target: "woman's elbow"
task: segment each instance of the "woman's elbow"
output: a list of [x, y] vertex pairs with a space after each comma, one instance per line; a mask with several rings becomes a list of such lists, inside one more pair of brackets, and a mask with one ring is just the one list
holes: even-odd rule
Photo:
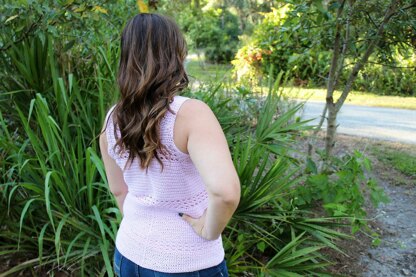
[[229, 190], [228, 189], [226, 193], [224, 193], [222, 197], [224, 202], [231, 206], [235, 207], [236, 209], [239, 204], [241, 195], [241, 189], [239, 180], [235, 180], [237, 181], [234, 181]]
[[235, 195], [235, 201], [234, 203], [236, 208], [238, 207], [241, 197], [241, 185], [239, 181], [239, 179], [236, 184]]

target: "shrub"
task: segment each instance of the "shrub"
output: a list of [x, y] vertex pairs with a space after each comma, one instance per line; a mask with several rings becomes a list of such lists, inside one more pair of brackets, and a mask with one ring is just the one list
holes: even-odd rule
[[317, 41], [311, 39], [311, 36], [320, 36], [320, 32], [324, 32], [324, 28], [317, 30], [306, 30], [302, 24], [302, 20], [297, 14], [302, 6], [283, 5], [279, 8], [275, 9], [268, 13], [265, 13], [263, 21], [255, 27], [253, 35], [248, 44], [239, 49], [233, 62], [237, 76], [240, 78], [247, 76], [252, 78], [260, 73], [261, 74], [267, 76], [271, 67], [274, 68], [272, 77], [283, 71], [287, 73], [290, 78], [295, 80], [295, 84], [313, 86], [325, 84], [325, 78], [329, 71], [330, 59], [330, 54], [329, 49], [326, 44], [329, 42], [324, 39]]
[[225, 8], [219, 8], [217, 9], [210, 9], [204, 12], [200, 11], [195, 11], [182, 19], [182, 23], [181, 24], [184, 32], [191, 41], [191, 47], [203, 50], [208, 61], [219, 63], [229, 62], [234, 56], [239, 43], [238, 38], [240, 31], [237, 17]]
[[1, 183], [1, 190], [8, 209], [2, 211], [8, 215], [2, 217], [2, 229], [0, 237], [9, 243], [2, 245], [2, 250], [19, 253], [36, 258], [11, 269], [8, 274], [25, 267], [37, 265], [47, 265], [53, 268], [58, 267], [67, 269], [72, 268], [78, 269], [82, 275], [94, 276], [106, 270], [111, 277], [112, 269], [109, 254], [113, 246], [111, 242], [115, 236], [120, 215], [108, 189], [103, 165], [97, 153], [97, 142], [91, 141], [92, 135], [100, 129], [96, 115], [100, 114], [97, 102], [85, 99], [75, 85], [75, 81], [70, 74], [68, 78], [69, 86], [65, 86], [62, 79], [55, 80], [62, 85], [57, 88], [60, 99], [57, 110], [53, 109], [51, 104], [39, 93], [31, 100], [29, 111], [22, 111], [16, 106], [16, 111], [23, 127], [18, 137], [13, 136], [0, 112], [1, 131], [0, 150], [6, 157], [2, 166], [5, 170], [5, 176]]
[[[10, 53], [22, 53], [11, 59], [18, 69], [15, 79], [27, 89], [3, 95], [3, 100], [10, 96], [11, 100], [0, 102], [0, 153], [3, 158], [0, 162], [0, 167], [4, 173], [0, 179], [1, 201], [5, 208], [0, 216], [2, 227], [0, 234], [2, 253], [27, 258], [6, 273], [10, 274], [37, 265], [44, 266], [49, 269], [60, 268], [75, 271], [83, 275], [94, 276], [106, 271], [111, 275], [112, 271], [110, 257], [120, 216], [108, 188], [103, 165], [99, 156], [95, 136], [100, 131], [108, 103], [115, 97], [106, 93], [113, 91], [114, 79], [112, 74], [111, 47], [108, 51], [100, 48], [95, 58], [102, 63], [95, 71], [91, 72], [88, 78], [79, 83], [71, 73], [65, 78], [60, 78], [54, 50], [54, 40], [49, 38], [43, 44], [35, 35], [14, 47]], [[23, 62], [29, 65], [35, 64], [38, 53], [45, 53], [42, 66], [30, 67], [24, 72]], [[31, 82], [40, 76], [43, 82]], [[42, 90], [32, 84], [42, 84]]]
[[352, 225], [352, 231], [354, 232], [366, 225], [366, 212], [364, 208], [366, 196], [368, 197], [376, 208], [380, 203], [386, 203], [388, 199], [382, 188], [380, 188], [374, 178], [367, 177], [367, 173], [371, 171], [371, 161], [361, 153], [357, 151], [353, 153], [348, 153], [341, 157], [332, 157], [328, 167], [321, 171], [318, 171], [318, 166], [309, 158], [306, 167], [305, 182], [294, 191], [295, 205], [306, 208], [306, 206], [313, 205], [320, 202], [327, 212], [333, 216], [340, 216], [350, 218]]
[[416, 96], [416, 88], [413, 81], [416, 80], [416, 71], [409, 68], [407, 69], [404, 68], [400, 69], [385, 66], [369, 64], [358, 75], [353, 87], [355, 90], [371, 92], [380, 95], [393, 95], [412, 96]]
[[0, 85], [4, 86], [6, 91], [15, 91], [20, 90], [32, 91], [27, 102], [34, 97], [33, 91], [44, 93], [51, 89], [51, 80], [42, 80], [46, 78], [50, 78], [49, 69], [46, 62], [48, 39], [52, 39], [56, 62], [61, 73], [67, 75], [71, 73], [80, 81], [91, 78], [91, 72], [95, 72], [98, 61], [95, 59], [100, 57], [100, 46], [110, 50], [115, 40], [118, 44], [121, 28], [126, 20], [135, 14], [137, 10], [135, 3], [128, 5], [120, 5], [112, 1], [90, 1], [86, 2], [74, 0], [68, 1], [46, 0], [26, 2], [12, 0], [3, 5], [0, 17], [1, 22], [6, 22], [1, 30], [0, 43]]

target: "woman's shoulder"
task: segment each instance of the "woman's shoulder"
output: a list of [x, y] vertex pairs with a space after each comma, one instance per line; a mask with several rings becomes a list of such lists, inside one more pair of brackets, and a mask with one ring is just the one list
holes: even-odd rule
[[192, 98], [188, 98], [183, 101], [181, 106], [177, 113], [177, 121], [184, 123], [193, 129], [193, 127], [206, 127], [209, 125], [215, 124], [218, 122], [216, 117], [214, 113], [208, 105], [204, 101], [197, 99]]
[[198, 99], [182, 96], [175, 96], [175, 98], [174, 102], [179, 102], [180, 104], [180, 113], [184, 115], [194, 116], [199, 115], [207, 114], [211, 114], [212, 112], [211, 108], [203, 101]]

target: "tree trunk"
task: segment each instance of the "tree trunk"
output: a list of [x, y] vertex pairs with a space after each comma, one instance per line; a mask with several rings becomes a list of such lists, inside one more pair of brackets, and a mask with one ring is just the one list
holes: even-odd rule
[[[336, 80], [334, 75], [339, 64], [338, 62], [340, 51], [340, 25], [337, 21], [337, 30], [334, 45], [334, 50], [333, 59], [331, 65], [330, 74], [328, 82], [328, 87], [326, 100], [328, 112], [328, 123], [326, 135], [326, 141], [325, 150], [327, 158], [331, 156], [335, 141], [335, 137], [337, 125], [336, 120], [338, 113], [345, 101], [359, 72], [367, 62], [369, 57], [374, 51], [376, 45], [384, 35], [384, 28], [391, 18], [397, 11], [398, 1], [396, 0], [392, 0], [388, 8], [382, 21], [378, 27], [377, 32], [373, 39], [369, 44], [364, 54], [355, 64], [351, 72], [339, 99], [334, 104], [333, 97], [333, 93], [335, 89], [335, 84], [339, 81]], [[343, 6], [342, 4], [339, 9], [337, 18], [341, 15]], [[340, 73], [335, 76], [339, 78]]]
[[334, 103], [328, 104], [328, 101], [327, 103], [328, 114], [327, 121], [327, 131], [325, 141], [325, 148], [326, 158], [328, 158], [331, 156], [333, 148], [334, 148], [336, 131], [337, 125], [336, 118], [337, 120], [337, 115], [338, 111], [337, 111], [335, 106]]
[[327, 123], [327, 129], [325, 141], [326, 141], [325, 147], [326, 157], [330, 156], [335, 141], [336, 123], [336, 118], [337, 114], [334, 103], [333, 97], [333, 93], [335, 89], [336, 79], [336, 74], [339, 63], [341, 47], [341, 27], [342, 29], [341, 19], [343, 11], [345, 4], [346, 0], [341, 0], [339, 3], [340, 5], [337, 12], [337, 17], [336, 30], [334, 44], [333, 53], [329, 75], [328, 80], [326, 99], [326, 104], [325, 108], [328, 112]]
[[200, 1], [198, 0], [192, 0], [192, 5], [194, 9], [198, 9], [199, 11], [200, 5]]

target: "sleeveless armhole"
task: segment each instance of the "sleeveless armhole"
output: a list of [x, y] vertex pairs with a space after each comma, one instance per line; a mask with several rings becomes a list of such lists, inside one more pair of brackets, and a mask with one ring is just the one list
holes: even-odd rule
[[[108, 147], [107, 152], [111, 158], [115, 160], [118, 165], [122, 168], [122, 157], [116, 154], [114, 150], [114, 146], [116, 142], [116, 140], [114, 136], [114, 130], [113, 115], [113, 111], [115, 107], [115, 105], [110, 108], [110, 109], [107, 114], [106, 117], [105, 121], [106, 127], [105, 131], [107, 140], [107, 145]], [[120, 135], [119, 131], [117, 129], [117, 134]]]
[[190, 99], [190, 98], [182, 96], [177, 95], [174, 99], [170, 106], [174, 114], [173, 114], [168, 111], [170, 115], [171, 120], [168, 120], [168, 123], [166, 127], [168, 132], [168, 141], [171, 147], [174, 151], [177, 156], [177, 158], [181, 159], [188, 158], [190, 154], [182, 152], [176, 145], [174, 141], [174, 127], [176, 122], [176, 118], [177, 114], [185, 101]]

